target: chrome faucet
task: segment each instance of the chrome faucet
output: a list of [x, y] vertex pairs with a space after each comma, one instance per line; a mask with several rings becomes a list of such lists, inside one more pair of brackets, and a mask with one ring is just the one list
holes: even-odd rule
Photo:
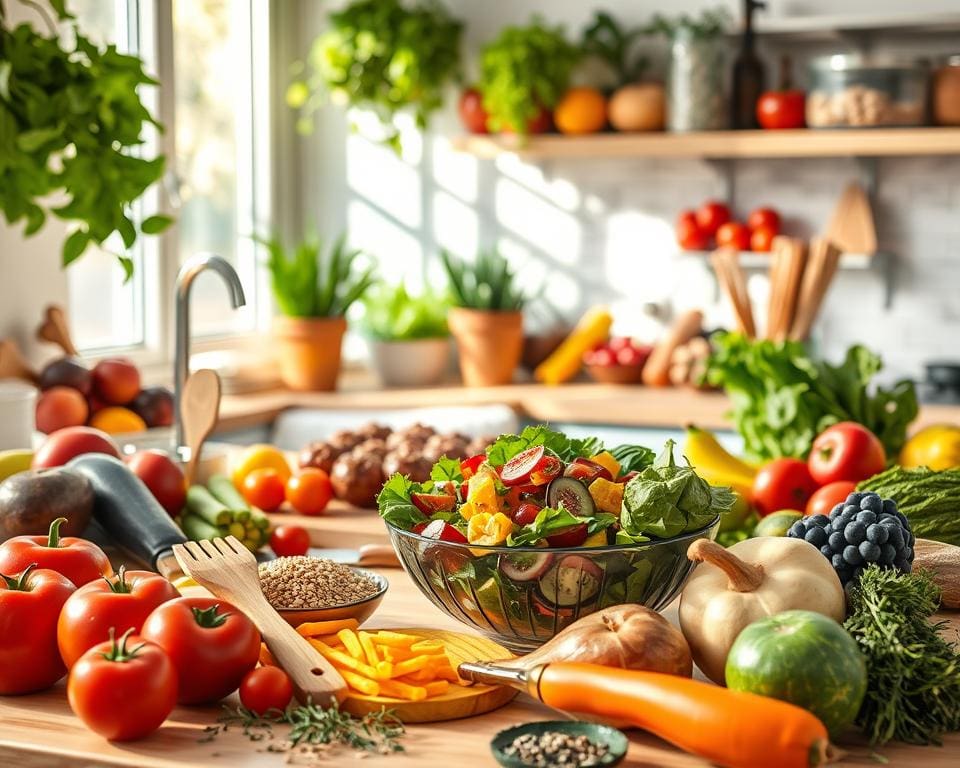
[[176, 446], [178, 450], [183, 444], [183, 428], [180, 407], [183, 386], [189, 374], [190, 342], [190, 294], [192, 285], [196, 277], [205, 270], [211, 269], [220, 275], [228, 287], [232, 308], [237, 309], [246, 304], [245, 294], [238, 275], [232, 266], [223, 258], [211, 253], [200, 253], [190, 258], [181, 268], [178, 274], [176, 288], [174, 377]]

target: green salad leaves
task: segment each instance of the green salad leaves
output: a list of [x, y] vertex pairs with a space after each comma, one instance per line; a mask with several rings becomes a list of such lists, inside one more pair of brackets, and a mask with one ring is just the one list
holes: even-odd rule
[[739, 333], [720, 333], [711, 337], [715, 351], [709, 361], [706, 379], [709, 384], [723, 387], [733, 403], [733, 420], [744, 441], [747, 454], [753, 459], [764, 460], [782, 457], [807, 457], [817, 435], [832, 424], [843, 421], [855, 421], [869, 428], [882, 442], [888, 456], [896, 456], [905, 441], [907, 427], [919, 413], [914, 383], [903, 379], [889, 388], [874, 386], [874, 378], [882, 368], [882, 359], [862, 346], [852, 346], [839, 366], [810, 359], [801, 343], [748, 339]]
[[566, 530], [574, 526], [586, 523], [588, 527], [588, 536], [605, 529], [616, 523], [618, 518], [614, 515], [599, 512], [589, 517], [579, 517], [566, 510], [562, 505], [557, 509], [545, 508], [541, 510], [533, 521], [508, 537], [507, 542], [508, 546], [531, 546], [543, 539]]
[[703, 528], [718, 515], [732, 507], [735, 499], [730, 489], [725, 487], [713, 487], [695, 473], [692, 467], [676, 465], [673, 455], [674, 441], [668, 440], [663, 451], [653, 465], [643, 470], [626, 485], [620, 520], [621, 528], [617, 536], [617, 544], [648, 540], [649, 536], [667, 538]]
[[501, 466], [518, 454], [532, 446], [543, 445], [554, 453], [565, 463], [579, 457], [587, 458], [603, 451], [603, 443], [596, 438], [575, 439], [550, 429], [544, 425], [525, 427], [519, 435], [501, 435], [487, 450], [487, 461], [494, 466]]

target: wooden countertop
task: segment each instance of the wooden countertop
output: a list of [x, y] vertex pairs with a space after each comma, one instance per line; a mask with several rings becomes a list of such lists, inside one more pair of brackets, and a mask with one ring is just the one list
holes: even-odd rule
[[[639, 386], [618, 386], [581, 382], [552, 387], [533, 383], [522, 383], [486, 388], [470, 388], [454, 385], [417, 389], [380, 389], [368, 375], [344, 373], [340, 390], [335, 392], [297, 392], [283, 389], [240, 395], [225, 396], [222, 400], [219, 429], [226, 432], [271, 422], [284, 409], [296, 407], [323, 409], [397, 409], [442, 406], [482, 405], [500, 403], [510, 406], [520, 415], [535, 421], [671, 428], [691, 423], [710, 429], [730, 429], [732, 425], [725, 415], [729, 408], [729, 401], [722, 393], [697, 391], [686, 388], [651, 388]], [[923, 404], [915, 427], [938, 422], [960, 423], [960, 405]]]

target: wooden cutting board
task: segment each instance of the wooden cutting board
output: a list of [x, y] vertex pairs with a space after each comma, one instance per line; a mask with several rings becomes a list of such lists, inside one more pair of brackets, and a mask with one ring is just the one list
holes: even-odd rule
[[356, 548], [358, 540], [362, 544], [390, 544], [385, 524], [375, 509], [358, 508], [335, 499], [329, 505], [323, 514], [318, 516], [304, 516], [291, 511], [282, 511], [268, 514], [272, 525], [295, 524], [304, 527], [310, 535], [311, 546], [329, 549], [348, 548]]
[[[506, 687], [477, 685], [471, 686], [451, 685], [447, 693], [424, 701], [415, 702], [387, 697], [352, 694], [343, 704], [344, 709], [356, 715], [379, 711], [383, 706], [393, 710], [398, 718], [405, 723], [424, 723], [448, 721], [487, 713], [504, 705], [515, 697], [518, 692]], [[484, 637], [440, 629], [413, 629], [401, 627], [392, 630], [424, 639], [441, 641], [445, 646], [452, 665], [456, 669], [460, 663], [467, 661], [489, 661], [511, 658], [512, 654], [502, 646]]]

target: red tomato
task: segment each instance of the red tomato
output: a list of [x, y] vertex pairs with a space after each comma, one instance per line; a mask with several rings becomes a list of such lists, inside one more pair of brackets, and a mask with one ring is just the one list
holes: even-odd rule
[[856, 483], [845, 481], [838, 481], [824, 486], [817, 490], [810, 498], [806, 506], [805, 515], [815, 515], [819, 514], [828, 515], [835, 505], [844, 502], [849, 494], [856, 490]]
[[458, 530], [453, 526], [441, 520], [433, 520], [420, 524], [414, 528], [414, 532], [426, 538], [453, 543], [467, 543], [467, 538]]
[[244, 477], [241, 490], [244, 497], [248, 503], [266, 511], [276, 511], [286, 498], [286, 489], [283, 478], [275, 469], [267, 468], [259, 468], [252, 471]]
[[702, 230], [697, 222], [696, 214], [692, 211], [682, 211], [676, 222], [676, 231], [677, 241], [681, 248], [685, 250], [703, 250], [707, 248], [709, 243], [709, 239], [707, 233]]
[[421, 512], [428, 517], [433, 515], [438, 512], [452, 512], [456, 505], [455, 489], [452, 493], [419, 493], [415, 492], [411, 493], [411, 500], [414, 506]]
[[90, 730], [111, 741], [125, 741], [143, 738], [158, 729], [174, 708], [177, 696], [177, 673], [172, 661], [162, 648], [137, 636], [126, 633], [118, 640], [114, 638], [93, 647], [81, 657], [71, 671], [67, 688], [68, 700], [73, 711]]
[[753, 500], [761, 517], [776, 511], [790, 509], [803, 511], [809, 499], [818, 488], [818, 484], [811, 476], [806, 462], [798, 459], [786, 458], [779, 458], [768, 463], [759, 470], [753, 482]]
[[77, 590], [66, 602], [60, 615], [57, 627], [57, 638], [61, 656], [70, 669], [87, 650], [109, 638], [111, 628], [122, 634], [129, 629], [139, 632], [144, 622], [153, 610], [164, 602], [179, 597], [179, 593], [166, 578], [155, 573], [144, 571], [126, 571], [122, 566], [117, 576], [92, 582]]
[[718, 246], [731, 248], [742, 251], [750, 250], [751, 234], [749, 229], [743, 223], [731, 221], [723, 224], [718, 230], [716, 234], [716, 240]]
[[131, 471], [140, 478], [163, 508], [173, 517], [178, 516], [186, 503], [186, 486], [184, 474], [178, 465], [170, 459], [167, 454], [159, 450], [144, 450], [133, 454], [126, 462]]
[[140, 636], [162, 647], [173, 661], [178, 677], [178, 702], [182, 704], [198, 704], [218, 701], [237, 689], [245, 675], [257, 665], [262, 637], [250, 619], [228, 602], [216, 598], [198, 597], [181, 597], [162, 604], [153, 611], [144, 623]]
[[542, 486], [546, 485], [555, 477], [561, 474], [564, 468], [564, 463], [557, 457], [549, 454], [544, 457], [530, 473], [529, 478], [529, 484], [537, 486]]
[[99, 452], [120, 458], [120, 451], [116, 443], [107, 433], [95, 428], [82, 426], [63, 428], [49, 435], [39, 449], [35, 452], [32, 462], [32, 468], [40, 469], [64, 465], [77, 456], [87, 453]]
[[513, 516], [513, 521], [516, 525], [523, 526], [532, 523], [541, 510], [540, 506], [531, 502], [525, 502], [519, 506]]
[[588, 535], [588, 527], [586, 523], [582, 523], [545, 538], [551, 547], [562, 548], [570, 548], [582, 546]]
[[48, 569], [37, 570], [33, 564], [17, 575], [3, 575], [0, 584], [0, 657], [0, 695], [24, 694], [42, 690], [51, 686], [65, 674], [66, 670], [57, 647], [56, 634], [57, 621], [62, 607], [76, 588], [64, 575]]
[[779, 214], [775, 209], [768, 207], [760, 207], [752, 211], [747, 218], [747, 225], [750, 230], [755, 230], [761, 227], [767, 227], [772, 229], [776, 233], [780, 232], [781, 224], [781, 218]]
[[468, 458], [461, 461], [460, 465], [462, 474], [465, 480], [469, 480], [476, 472], [480, 465], [486, 461], [486, 455], [482, 453]]
[[468, 88], [462, 92], [458, 105], [459, 118], [468, 132], [476, 134], [485, 134], [489, 132], [487, 123], [488, 115], [484, 108], [482, 95], [477, 88]]
[[711, 200], [706, 202], [697, 210], [695, 215], [697, 224], [702, 232], [708, 236], [712, 236], [716, 235], [721, 226], [731, 220], [732, 216], [728, 206], [720, 202]]
[[301, 514], [313, 516], [322, 514], [326, 508], [333, 495], [332, 485], [329, 476], [324, 470], [317, 468], [306, 468], [301, 470], [299, 474], [292, 476], [287, 480], [285, 491], [286, 500]]
[[810, 472], [813, 478], [822, 485], [842, 480], [857, 482], [864, 480], [882, 471], [886, 463], [885, 451], [881, 442], [872, 432], [862, 425], [854, 422], [841, 422], [830, 427], [818, 436], [814, 442], [808, 461]]
[[78, 587], [105, 576], [113, 576], [113, 571], [107, 555], [95, 544], [82, 538], [68, 537], [60, 538], [59, 529], [66, 522], [66, 518], [58, 518], [52, 522], [47, 536], [19, 536], [9, 539], [0, 546], [0, 573], [20, 573], [33, 563], [40, 568], [57, 571], [66, 577]]
[[270, 536], [270, 546], [278, 557], [305, 555], [309, 549], [310, 541], [309, 534], [305, 528], [297, 525], [282, 525], [274, 529]]
[[269, 666], [255, 668], [247, 673], [240, 684], [240, 700], [245, 708], [259, 715], [263, 715], [270, 710], [284, 711], [292, 699], [293, 695], [292, 683], [286, 673], [278, 667]]
[[750, 232], [750, 250], [757, 252], [770, 252], [772, 249], [772, 243], [774, 239], [778, 234], [776, 230], [771, 227], [765, 225], [761, 225]]
[[785, 91], [772, 91], [761, 94], [756, 106], [756, 113], [757, 121], [763, 129], [793, 129], [805, 127], [805, 92], [798, 90], [787, 90]]
[[527, 484], [532, 482], [531, 476], [534, 471], [546, 465], [550, 459], [556, 458], [547, 454], [543, 445], [536, 445], [522, 451], [504, 464], [500, 471], [500, 476], [504, 485], [511, 486]]

